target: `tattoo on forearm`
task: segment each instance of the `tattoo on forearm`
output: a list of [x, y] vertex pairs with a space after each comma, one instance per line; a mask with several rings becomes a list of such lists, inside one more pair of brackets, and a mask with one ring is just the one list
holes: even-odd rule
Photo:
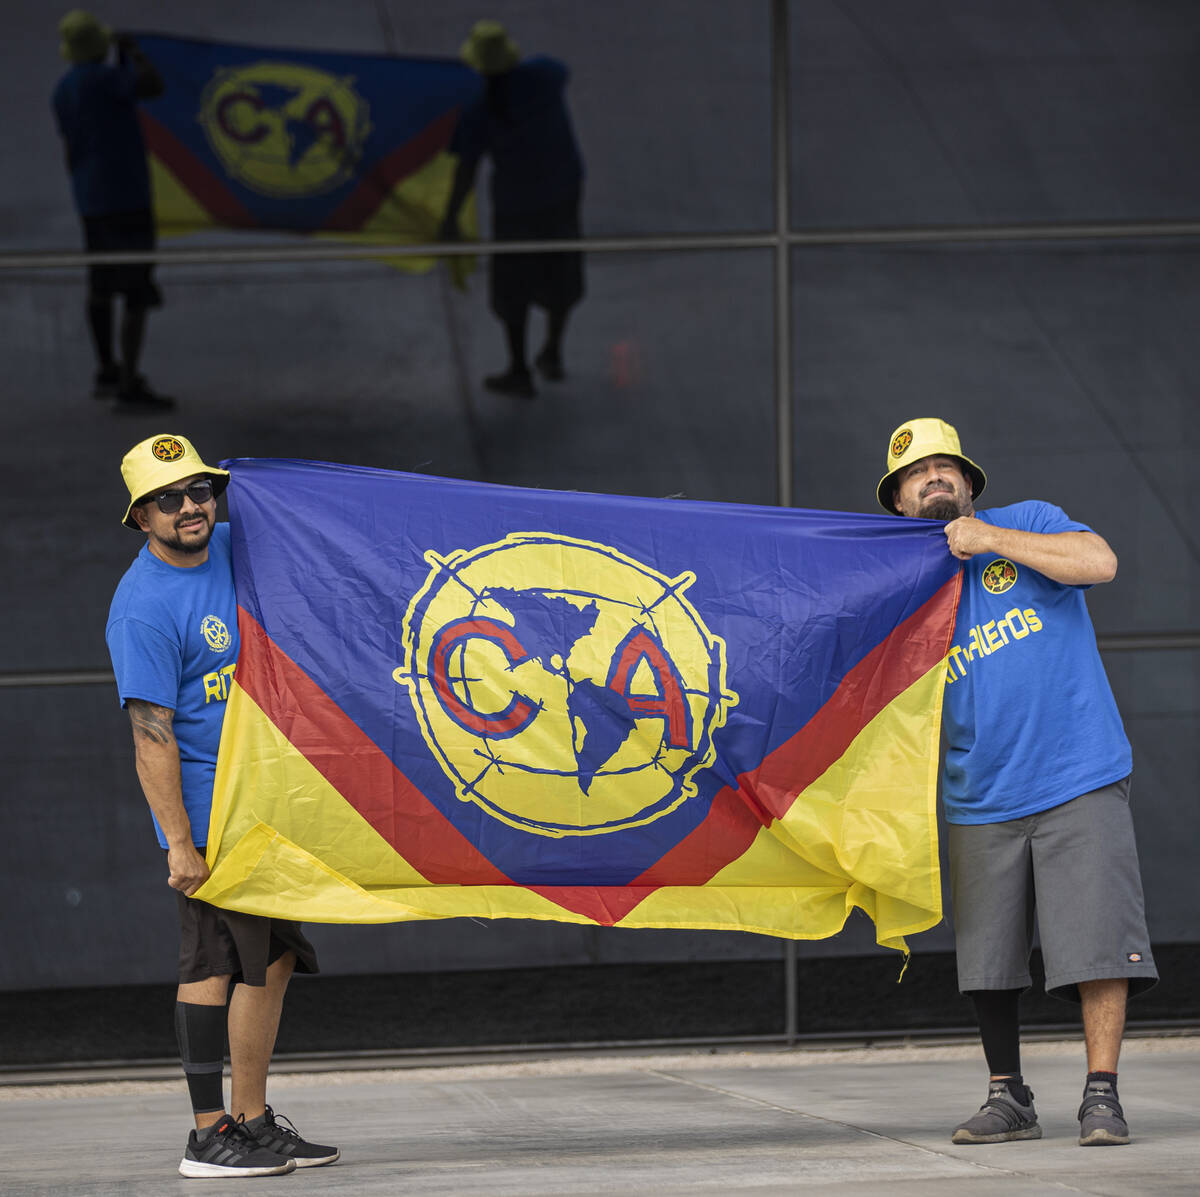
[[127, 705], [135, 738], [140, 735], [157, 744], [167, 744], [173, 742], [174, 738], [172, 725], [173, 713], [170, 709], [148, 703], [142, 700], [130, 700]]

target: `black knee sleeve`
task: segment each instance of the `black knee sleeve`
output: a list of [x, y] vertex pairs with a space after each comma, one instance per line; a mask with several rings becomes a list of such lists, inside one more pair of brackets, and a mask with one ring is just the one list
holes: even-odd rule
[[994, 1075], [1021, 1075], [1019, 1036], [1019, 1003], [1021, 989], [971, 991], [968, 995], [973, 1001], [980, 1029], [982, 1044], [989, 1070]]
[[177, 1002], [175, 1008], [175, 1025], [180, 1054], [189, 1090], [193, 1110], [195, 1114], [218, 1112], [224, 1110], [223, 1081], [227, 1014], [225, 1005], [214, 1006]]

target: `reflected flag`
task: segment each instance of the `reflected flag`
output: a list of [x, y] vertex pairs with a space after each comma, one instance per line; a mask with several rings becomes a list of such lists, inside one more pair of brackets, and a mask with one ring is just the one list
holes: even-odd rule
[[941, 918], [935, 808], [940, 705], [961, 575], [938, 524], [880, 516], [538, 491], [315, 463], [248, 459], [227, 464], [242, 647], [220, 747], [208, 852], [212, 875], [198, 897], [252, 913], [335, 923], [459, 917], [530, 918], [616, 926], [735, 929], [803, 939], [835, 935], [855, 906], [874, 919], [878, 941], [894, 948]]
[[[458, 60], [294, 50], [138, 34], [138, 43], [165, 79], [164, 95], [139, 107], [150, 164], [157, 226], [164, 235], [187, 233], [215, 226], [325, 234], [384, 243], [435, 242], [453, 178], [454, 160], [447, 150], [460, 110], [480, 89], [480, 77]], [[395, 264], [412, 269], [428, 269], [430, 259], [396, 258]], [[473, 237], [474, 203], [464, 213], [464, 232]]]

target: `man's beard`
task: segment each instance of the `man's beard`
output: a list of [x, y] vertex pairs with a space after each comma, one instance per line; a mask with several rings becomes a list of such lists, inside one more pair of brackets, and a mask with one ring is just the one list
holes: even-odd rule
[[206, 518], [203, 521], [205, 531], [202, 537], [184, 540], [178, 528], [174, 529], [171, 535], [162, 537], [163, 543], [169, 548], [175, 551], [186, 554], [199, 553], [207, 549], [213, 530], [213, 523]]
[[923, 518], [948, 522], [960, 517], [963, 513], [956, 498], [948, 493], [937, 493], [929, 498], [920, 511], [920, 517]]

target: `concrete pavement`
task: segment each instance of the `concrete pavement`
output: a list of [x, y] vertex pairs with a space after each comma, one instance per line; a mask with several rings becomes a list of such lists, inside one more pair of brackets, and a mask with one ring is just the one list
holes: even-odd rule
[[190, 1122], [181, 1080], [0, 1087], [0, 1190], [8, 1195], [226, 1193], [350, 1194], [483, 1195], [490, 1197], [584, 1197], [602, 1194], [828, 1193], [856, 1197], [887, 1190], [890, 1195], [1083, 1193], [1104, 1195], [1195, 1193], [1200, 1185], [1200, 1137], [1195, 1134], [1194, 1091], [1200, 1060], [1200, 1037], [1130, 1039], [1122, 1058], [1121, 1091], [1135, 1141], [1125, 1148], [1078, 1148], [1075, 1117], [1083, 1076], [1081, 1044], [1062, 1041], [1029, 1043], [1022, 1059], [1046, 1136], [1039, 1141], [966, 1148], [949, 1143], [950, 1128], [975, 1110], [985, 1095], [983, 1061], [976, 1045], [734, 1051], [564, 1058], [508, 1063], [277, 1075], [272, 1081], [271, 1103], [316, 1140], [340, 1144], [343, 1159], [335, 1165], [257, 1181], [186, 1181], [175, 1173]]

